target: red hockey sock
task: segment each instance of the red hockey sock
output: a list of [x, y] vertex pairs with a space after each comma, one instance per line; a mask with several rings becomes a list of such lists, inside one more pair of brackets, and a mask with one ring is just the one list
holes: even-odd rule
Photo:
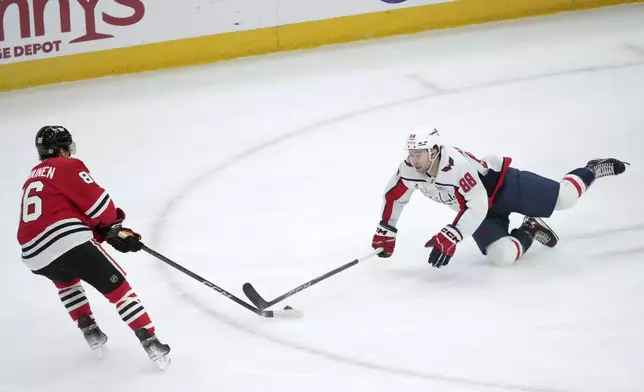
[[155, 329], [149, 316], [136, 294], [127, 281], [124, 281], [117, 289], [105, 295], [108, 300], [112, 303], [115, 304], [121, 318], [134, 332], [142, 328], [146, 328], [152, 336], [154, 333]]
[[74, 321], [76, 321], [81, 317], [86, 316], [90, 316], [93, 318], [90, 306], [79, 278], [74, 278], [72, 281], [64, 283], [58, 282], [53, 282], [58, 289], [58, 294], [60, 299]]

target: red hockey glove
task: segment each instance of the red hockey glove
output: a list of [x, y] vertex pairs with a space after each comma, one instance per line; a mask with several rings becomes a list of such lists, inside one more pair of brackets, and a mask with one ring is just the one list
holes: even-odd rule
[[429, 256], [428, 262], [434, 267], [439, 268], [448, 264], [456, 249], [456, 245], [461, 241], [463, 237], [457, 228], [450, 224], [446, 226], [438, 233], [431, 238], [425, 245], [425, 247], [433, 247], [433, 248]]
[[123, 210], [116, 208], [116, 214], [117, 218], [115, 222], [113, 222], [108, 225], [101, 223], [97, 224], [94, 228], [95, 237], [97, 241], [102, 242], [110, 238], [117, 236], [119, 232], [122, 228], [122, 223], [126, 216]]
[[380, 222], [373, 237], [372, 244], [373, 249], [383, 248], [384, 250], [378, 254], [378, 257], [385, 258], [391, 257], [394, 251], [397, 231], [395, 227]]
[[118, 251], [123, 253], [134, 252], [140, 251], [144, 245], [140, 242], [141, 238], [141, 235], [127, 228], [122, 228], [120, 232], [117, 236], [109, 238], [105, 241], [108, 243]]

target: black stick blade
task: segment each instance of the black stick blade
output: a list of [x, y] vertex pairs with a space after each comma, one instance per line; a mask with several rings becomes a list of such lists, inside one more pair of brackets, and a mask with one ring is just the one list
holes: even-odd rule
[[252, 285], [249, 283], [245, 283], [243, 286], [243, 290], [245, 294], [248, 298], [259, 310], [263, 310], [268, 307], [268, 302], [262, 298]]

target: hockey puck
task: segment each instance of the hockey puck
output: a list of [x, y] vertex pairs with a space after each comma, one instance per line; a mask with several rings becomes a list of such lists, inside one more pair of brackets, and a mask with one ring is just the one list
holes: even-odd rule
[[287, 306], [284, 307], [284, 310], [293, 310], [293, 308], [287, 305]]

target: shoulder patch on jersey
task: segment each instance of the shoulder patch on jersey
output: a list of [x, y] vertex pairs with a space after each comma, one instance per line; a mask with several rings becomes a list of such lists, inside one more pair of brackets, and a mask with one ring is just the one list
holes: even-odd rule
[[448, 162], [447, 166], [440, 170], [443, 172], [447, 172], [451, 170], [455, 163], [452, 157], [448, 157]]

